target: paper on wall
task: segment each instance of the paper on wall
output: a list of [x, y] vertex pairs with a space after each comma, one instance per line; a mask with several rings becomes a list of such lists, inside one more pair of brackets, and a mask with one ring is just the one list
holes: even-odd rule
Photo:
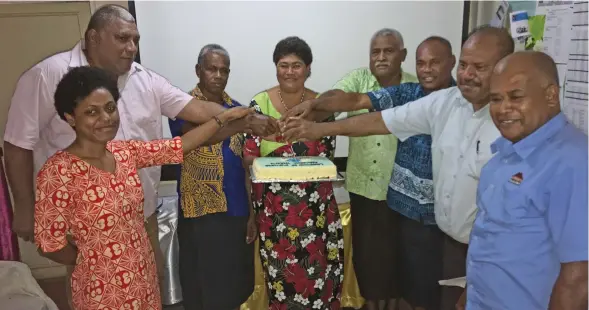
[[569, 121], [586, 134], [588, 134], [588, 109], [587, 102], [588, 98], [586, 93], [583, 95], [578, 95], [572, 94], [567, 91], [565, 94], [565, 99], [564, 103], [563, 112]]
[[529, 16], [533, 16], [536, 14], [535, 12], [537, 4], [536, 1], [532, 1], [529, 0], [525, 1], [509, 1], [509, 4], [512, 11], [527, 11]]
[[510, 26], [512, 38], [518, 38], [525, 37], [530, 35], [529, 28], [528, 17], [528, 13], [525, 11], [518, 11], [510, 13], [511, 28]]
[[507, 1], [501, 1], [501, 2], [494, 15], [490, 23], [490, 26], [500, 28], [502, 28], [504, 24], [505, 19], [508, 14], [509, 5]]
[[566, 73], [566, 79], [562, 104], [562, 110], [569, 120], [572, 123], [587, 134], [589, 121], [588, 117], [589, 103], [589, 82], [588, 67], [589, 57], [587, 20], [588, 20], [588, 2], [575, 2], [573, 6], [573, 14], [571, 20], [570, 42], [568, 50], [568, 57]]
[[[543, 36], [542, 51], [551, 56], [557, 64], [567, 64], [569, 55], [568, 51], [570, 46], [573, 15], [573, 1], [538, 1], [538, 5], [536, 11], [536, 15], [545, 15], [544, 31]], [[564, 80], [564, 76], [561, 76], [561, 80]]]
[[530, 36], [522, 36], [518, 37], [513, 37], [514, 41], [514, 50], [515, 52], [528, 50], [526, 48]]

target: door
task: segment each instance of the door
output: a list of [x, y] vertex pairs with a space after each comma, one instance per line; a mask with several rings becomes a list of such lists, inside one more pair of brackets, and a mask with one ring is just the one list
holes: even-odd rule
[[[0, 40], [2, 47], [0, 51], [0, 67], [3, 71], [0, 75], [0, 143], [3, 143], [3, 138], [6, 120], [11, 98], [17, 81], [22, 73], [39, 61], [53, 54], [70, 49], [82, 38], [91, 15], [91, 6], [89, 2], [56, 2], [18, 3], [13, 2], [9, 3], [0, 3]], [[36, 278], [46, 278], [60, 276], [65, 274], [65, 267], [39, 256], [33, 244], [20, 240], [21, 260], [28, 265]]]

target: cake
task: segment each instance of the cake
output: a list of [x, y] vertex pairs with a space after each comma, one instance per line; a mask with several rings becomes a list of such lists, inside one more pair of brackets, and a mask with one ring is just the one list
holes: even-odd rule
[[253, 172], [257, 180], [307, 180], [311, 181], [317, 179], [333, 179], [337, 178], [337, 170], [335, 165], [328, 158], [322, 157], [300, 156], [302, 157], [260, 157], [255, 159], [253, 163]]

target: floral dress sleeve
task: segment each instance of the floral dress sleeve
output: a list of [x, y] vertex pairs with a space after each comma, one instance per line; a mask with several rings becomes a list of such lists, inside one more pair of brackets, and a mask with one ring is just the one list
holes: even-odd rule
[[[67, 177], [68, 173], [67, 169], [64, 165], [60, 165], [60, 161], [52, 157], [47, 161], [39, 172], [36, 179], [36, 193], [34, 217], [35, 218], [34, 229], [35, 242], [42, 252], [48, 253], [59, 251], [67, 245], [66, 232], [69, 231], [68, 213], [69, 207], [73, 202], [72, 195], [68, 192], [67, 183], [72, 179]], [[53, 156], [66, 156], [62, 152], [61, 154]]]
[[111, 150], [118, 161], [125, 161], [126, 157], [134, 160], [137, 168], [138, 169], [169, 164], [177, 164], [183, 162], [183, 150], [181, 137], [177, 137], [170, 139], [166, 139], [146, 141], [131, 140], [129, 141], [119, 141], [125, 144], [125, 147], [115, 147]]
[[[252, 157], [261, 157], [260, 147], [261, 137], [245, 133], [245, 140], [244, 144], [243, 153], [244, 158], [249, 156]], [[256, 101], [252, 100], [250, 104], [250, 108], [253, 107], [258, 114], [262, 114], [261, 110]]]

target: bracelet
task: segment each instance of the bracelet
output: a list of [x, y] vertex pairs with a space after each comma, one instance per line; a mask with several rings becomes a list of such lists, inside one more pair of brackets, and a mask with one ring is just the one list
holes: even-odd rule
[[213, 116], [213, 119], [216, 121], [220, 128], [224, 127], [224, 125], [222, 121], [216, 116]]

